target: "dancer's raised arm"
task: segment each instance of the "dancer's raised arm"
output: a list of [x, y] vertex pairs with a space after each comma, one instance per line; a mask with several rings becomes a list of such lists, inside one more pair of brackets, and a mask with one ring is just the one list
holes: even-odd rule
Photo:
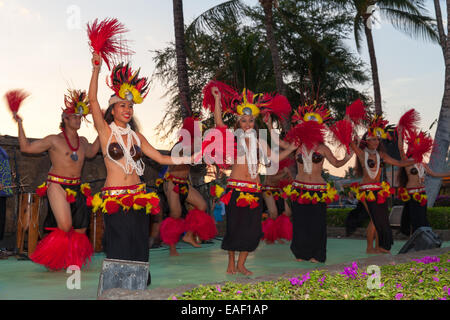
[[92, 74], [90, 83], [88, 96], [92, 115], [94, 122], [95, 127], [99, 134], [104, 135], [104, 134], [109, 136], [109, 131], [110, 131], [109, 127], [104, 119], [104, 116], [99, 104], [97, 95], [98, 91], [98, 82], [100, 70], [101, 70], [102, 60], [100, 56], [94, 52], [92, 59]]
[[214, 118], [216, 127], [221, 127], [225, 126], [224, 121], [223, 123], [222, 113], [221, 94], [218, 88], [216, 87], [212, 87], [211, 90], [213, 97], [214, 95], [215, 101]]
[[47, 151], [52, 147], [53, 141], [56, 136], [52, 135], [46, 136], [45, 138], [41, 139], [31, 142], [26, 137], [22, 122], [22, 118], [17, 115], [13, 118], [17, 121], [18, 125], [18, 135], [19, 145], [20, 151], [25, 153], [34, 154], [41, 153]]

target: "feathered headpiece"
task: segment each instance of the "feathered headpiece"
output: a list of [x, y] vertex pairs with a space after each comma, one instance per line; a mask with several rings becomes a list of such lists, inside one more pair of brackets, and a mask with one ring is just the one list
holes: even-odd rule
[[92, 24], [92, 25], [87, 24], [87, 31], [90, 45], [93, 50], [103, 58], [109, 70], [110, 70], [110, 63], [116, 56], [121, 58], [125, 55], [130, 55], [134, 53], [127, 47], [126, 42], [120, 39], [120, 35], [128, 31], [117, 19], [110, 18], [99, 22], [96, 18]]
[[87, 96], [86, 91], [78, 90], [70, 90], [70, 88], [64, 98], [65, 109], [63, 109], [63, 116], [66, 115], [76, 114], [85, 117], [89, 114], [90, 110], [89, 105], [89, 101]]
[[127, 100], [137, 104], [141, 104], [147, 95], [149, 90], [149, 86], [148, 79], [145, 77], [139, 78], [140, 69], [135, 72], [133, 72], [128, 64], [121, 63], [114, 67], [112, 72], [110, 76], [110, 82], [107, 78], [107, 83], [110, 88], [115, 92], [115, 97], [111, 97], [110, 104], [111, 104], [120, 100]]
[[295, 111], [291, 121], [295, 123], [313, 121], [315, 121], [320, 124], [325, 124], [331, 119], [330, 112], [324, 105], [319, 105], [315, 102], [310, 105], [300, 106]]
[[422, 131], [414, 130], [409, 130], [406, 135], [406, 141], [408, 146], [407, 157], [413, 158], [417, 163], [421, 163], [423, 161], [423, 157], [431, 152], [433, 147], [433, 140], [430, 135]]
[[368, 136], [375, 137], [377, 137], [381, 139], [391, 139], [391, 137], [387, 131], [385, 130], [388, 124], [387, 120], [383, 119], [383, 117], [379, 115], [375, 115], [370, 121], [369, 123], [368, 130]]
[[14, 89], [16, 90], [11, 90], [6, 93], [5, 96], [6, 101], [7, 99], [8, 106], [12, 113], [15, 114], [17, 113], [24, 99], [25, 100], [29, 95], [29, 94], [23, 90], [19, 89]]
[[299, 146], [305, 146], [307, 150], [312, 150], [318, 145], [324, 143], [325, 136], [327, 129], [326, 123], [331, 119], [329, 110], [323, 105], [319, 105], [315, 102], [311, 105], [299, 106], [292, 118], [292, 122], [297, 122], [298, 124], [290, 129], [286, 136], [286, 140]]
[[221, 100], [223, 111], [235, 114], [239, 116], [244, 115], [252, 115], [256, 117], [260, 115], [264, 116], [272, 115], [279, 119], [286, 119], [291, 111], [291, 107], [286, 97], [278, 94], [270, 94], [266, 93], [260, 94], [255, 94], [251, 91], [245, 88], [240, 95], [235, 89], [221, 82], [213, 80], [206, 85], [203, 90], [204, 99], [203, 100], [203, 106], [213, 112], [215, 107], [215, 99], [211, 92], [212, 87], [217, 87], [221, 94]]

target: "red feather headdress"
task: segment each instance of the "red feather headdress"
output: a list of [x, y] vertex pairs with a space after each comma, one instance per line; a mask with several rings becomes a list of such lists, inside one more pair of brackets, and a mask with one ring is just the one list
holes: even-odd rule
[[116, 96], [124, 100], [132, 101], [137, 104], [141, 104], [147, 95], [149, 90], [149, 86], [148, 79], [145, 77], [139, 78], [140, 68], [135, 72], [130, 68], [129, 64], [123, 65], [125, 64], [121, 63], [114, 67], [112, 72], [110, 76], [110, 82], [107, 78], [107, 83], [110, 88], [114, 91]]
[[17, 113], [22, 103], [29, 95], [28, 93], [21, 89], [14, 89], [16, 90], [11, 90], [6, 93], [5, 96], [6, 101], [7, 99], [8, 106], [12, 113], [15, 114]]
[[368, 136], [377, 137], [381, 139], [391, 139], [389, 133], [385, 130], [387, 125], [388, 125], [388, 121], [383, 118], [382, 116], [376, 115], [370, 120], [368, 128]]
[[110, 70], [110, 62], [114, 60], [115, 57], [121, 58], [126, 55], [130, 55], [134, 53], [127, 47], [126, 42], [120, 39], [120, 35], [128, 31], [117, 19], [110, 18], [99, 22], [96, 18], [92, 24], [93, 25], [87, 24], [87, 30], [90, 47], [103, 58], [109, 70]]
[[408, 146], [407, 157], [413, 158], [417, 163], [421, 163], [423, 161], [423, 157], [431, 152], [433, 147], [433, 140], [430, 135], [422, 131], [412, 130], [407, 132], [406, 137], [406, 141]]
[[87, 96], [86, 91], [78, 90], [68, 90], [68, 95], [67, 93], [64, 97], [65, 109], [63, 109], [63, 113], [67, 115], [73, 114], [77, 114], [81, 116], [85, 117], [89, 114], [90, 110], [89, 105], [89, 101]]
[[300, 122], [316, 121], [320, 124], [324, 124], [331, 119], [330, 112], [324, 105], [317, 105], [317, 102], [311, 105], [299, 106], [297, 110], [295, 110], [293, 115], [291, 121], [295, 123]]
[[287, 98], [281, 95], [265, 93], [261, 94], [255, 94], [251, 91], [246, 89], [240, 94], [233, 88], [219, 81], [211, 81], [204, 87], [203, 92], [204, 97], [203, 102], [204, 107], [214, 112], [215, 100], [211, 92], [212, 87], [217, 87], [221, 94], [221, 100], [223, 111], [239, 115], [247, 114], [256, 117], [260, 115], [264, 116], [272, 115], [279, 119], [287, 119], [291, 111], [291, 107]]

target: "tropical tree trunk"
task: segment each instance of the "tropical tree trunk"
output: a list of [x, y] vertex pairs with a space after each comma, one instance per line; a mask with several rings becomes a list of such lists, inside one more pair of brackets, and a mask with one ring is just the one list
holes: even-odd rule
[[[274, 33], [273, 22], [273, 10], [274, 0], [259, 0], [264, 11], [266, 34], [268, 43], [271, 54], [273, 64], [277, 90], [279, 94], [287, 96], [287, 89], [285, 84], [283, 80], [283, 74], [281, 60]], [[288, 119], [282, 120], [281, 125], [284, 131], [284, 132], [288, 132], [290, 128], [290, 123]]]
[[374, 90], [375, 110], [376, 114], [382, 115], [382, 110], [381, 95], [380, 84], [379, 80], [377, 63], [374, 44], [371, 28], [370, 30], [367, 26], [367, 17], [364, 20], [364, 28], [367, 41], [368, 48], [370, 60], [372, 75], [373, 86]]
[[180, 102], [182, 106], [182, 115], [183, 119], [190, 116], [192, 114], [191, 107], [191, 103], [189, 83], [187, 68], [185, 45], [185, 37], [184, 39], [185, 32], [184, 27], [183, 4], [183, 0], [173, 0], [173, 13], [174, 17], [175, 39], [176, 50], [178, 83], [179, 91], [179, 96]]
[[[445, 65], [445, 78], [444, 93], [435, 136], [435, 144], [431, 154], [429, 166], [434, 172], [442, 172], [446, 170], [446, 159], [450, 143], [450, 38], [448, 35], [450, 31], [450, 25], [447, 26], [447, 36], [444, 35], [443, 30], [442, 16], [440, 11], [439, 0], [434, 1], [438, 25]], [[428, 206], [432, 207], [439, 192], [441, 184], [441, 179], [428, 176], [427, 175], [425, 183], [426, 191], [428, 198]], [[447, 10], [447, 15], [450, 15], [450, 0], [446, 0]]]
[[260, 0], [260, 3], [263, 8], [265, 16], [265, 25], [268, 43], [272, 58], [273, 63], [276, 82], [277, 91], [282, 95], [286, 96], [286, 88], [283, 79], [283, 75], [280, 56], [275, 37], [273, 27], [273, 0]]

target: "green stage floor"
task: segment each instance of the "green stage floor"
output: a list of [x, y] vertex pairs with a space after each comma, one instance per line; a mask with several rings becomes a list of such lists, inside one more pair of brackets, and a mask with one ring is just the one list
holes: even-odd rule
[[[66, 284], [70, 274], [64, 271], [56, 272], [50, 272], [45, 268], [30, 261], [18, 261], [15, 257], [0, 261], [0, 300], [13, 300], [24, 299], [59, 300], [96, 299], [98, 283], [104, 253], [94, 255], [91, 265], [81, 271], [81, 288], [69, 290]], [[201, 248], [194, 248], [181, 242], [178, 247], [180, 256], [176, 257], [170, 257], [167, 247], [150, 250], [150, 269], [152, 277], [152, 283], [148, 289], [163, 287], [170, 288], [188, 284], [197, 284], [227, 281], [232, 281], [240, 276], [226, 274], [227, 260], [227, 253], [220, 248], [221, 240], [215, 240], [210, 244], [203, 244]], [[321, 267], [324, 263], [315, 265], [309, 262], [297, 262], [290, 251], [289, 243], [268, 245], [261, 242], [257, 250], [250, 254], [246, 265], [248, 269], [255, 273], [252, 277], [256, 277], [270, 274], [279, 274], [297, 268], [310, 268], [314, 266]], [[346, 262], [369, 257], [365, 252], [366, 244], [365, 240], [329, 238], [327, 246], [327, 261], [325, 265], [329, 265]], [[406, 241], [396, 241], [391, 251], [396, 255]], [[450, 247], [450, 242], [444, 242], [442, 247]]]

